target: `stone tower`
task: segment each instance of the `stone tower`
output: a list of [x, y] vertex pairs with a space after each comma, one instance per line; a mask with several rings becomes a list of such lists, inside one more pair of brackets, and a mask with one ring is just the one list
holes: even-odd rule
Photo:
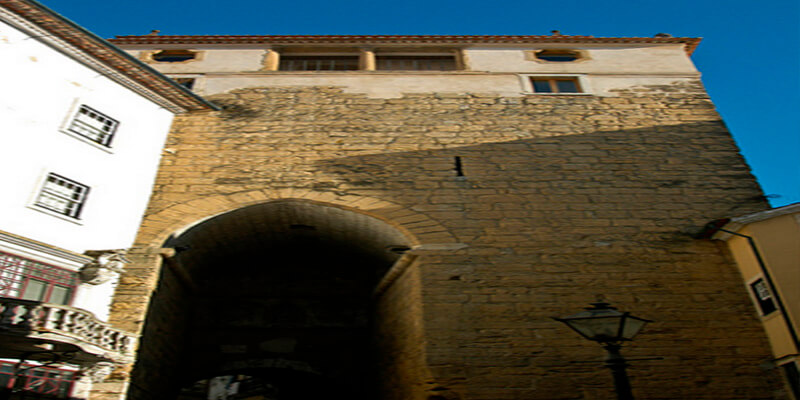
[[225, 386], [271, 399], [345, 398], [398, 400], [611, 399], [611, 377], [601, 367], [603, 351], [550, 318], [577, 312], [599, 296], [635, 315], [655, 320], [623, 353], [637, 360], [630, 374], [635, 396], [648, 399], [781, 399], [778, 373], [764, 368], [771, 354], [736, 270], [723, 246], [691, 236], [709, 220], [767, 209], [768, 205], [703, 88], [689, 57], [700, 40], [662, 35], [651, 38], [601, 38], [555, 34], [546, 36], [124, 36], [111, 41], [222, 107], [222, 111], [178, 117], [168, 140], [151, 202], [115, 297], [111, 319], [117, 327], [142, 334], [136, 364], [119, 370], [94, 393], [99, 398], [158, 399], [199, 396]]

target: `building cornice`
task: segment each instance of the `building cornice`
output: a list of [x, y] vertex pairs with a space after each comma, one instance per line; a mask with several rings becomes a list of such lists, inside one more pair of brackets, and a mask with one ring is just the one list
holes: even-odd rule
[[[20, 236], [5, 232], [0, 230], [0, 244], [12, 245], [28, 252], [32, 255], [43, 255], [48, 258], [65, 261], [75, 264], [79, 266], [94, 261], [94, 258], [86, 255], [77, 253]], [[41, 260], [47, 262], [53, 262], [49, 259]]]
[[690, 56], [702, 39], [698, 38], [659, 36], [653, 37], [601, 37], [557, 34], [549, 35], [163, 35], [143, 35], [118, 36], [109, 41], [117, 45], [180, 45], [216, 44], [239, 45], [290, 45], [307, 44], [322, 45], [333, 44], [340, 45], [344, 44], [361, 45], [411, 44], [487, 45], [506, 44], [681, 44]]
[[174, 113], [205, 110], [217, 110], [216, 106], [180, 85], [101, 38], [95, 35], [33, 0], [0, 0], [0, 20], [25, 32], [37, 40], [62, 53]]

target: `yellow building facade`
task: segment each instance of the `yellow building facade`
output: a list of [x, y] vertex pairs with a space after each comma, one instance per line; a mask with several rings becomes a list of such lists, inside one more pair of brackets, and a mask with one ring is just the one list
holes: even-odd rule
[[800, 202], [791, 205], [721, 221], [724, 225], [717, 232], [713, 238], [726, 241], [735, 260], [768, 336], [775, 359], [775, 364], [784, 371], [788, 383], [795, 398], [800, 398], [800, 376], [798, 369], [798, 336], [800, 313]]

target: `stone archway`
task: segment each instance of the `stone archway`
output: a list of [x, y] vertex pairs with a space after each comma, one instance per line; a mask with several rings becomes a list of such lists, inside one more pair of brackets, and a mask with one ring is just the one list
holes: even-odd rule
[[[351, 399], [380, 399], [377, 370], [392, 378], [382, 380], [385, 386], [406, 386], [408, 375], [425, 375], [418, 279], [413, 267], [415, 255], [401, 255], [407, 249], [426, 245], [409, 232], [416, 230], [440, 243], [453, 243], [452, 237], [427, 217], [385, 202], [346, 198], [354, 204], [372, 208], [371, 214], [338, 204], [298, 198], [257, 202], [250, 193], [251, 204], [187, 224], [178, 217], [166, 225], [163, 219], [148, 218], [161, 226], [184, 225], [157, 247], [172, 248], [161, 268], [149, 306], [139, 354], [129, 392], [130, 399], [173, 398], [179, 389], [201, 379], [218, 376], [247, 376], [275, 390], [279, 399], [305, 398], [310, 395], [299, 382], [316, 382], [314, 386], [346, 391]], [[215, 208], [230, 208], [231, 202], [217, 198], [165, 210], [162, 214], [174, 213], [176, 208], [196, 213]], [[150, 262], [158, 261], [157, 251], [149, 251]], [[152, 240], [164, 237], [150, 228]], [[375, 217], [375, 210], [384, 212], [384, 218]], [[143, 238], [152, 225], [144, 225]], [[396, 399], [404, 389], [393, 390]]]

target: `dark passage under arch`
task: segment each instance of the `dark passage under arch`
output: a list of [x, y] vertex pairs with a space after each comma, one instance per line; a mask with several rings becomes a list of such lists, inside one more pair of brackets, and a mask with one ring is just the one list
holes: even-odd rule
[[150, 307], [129, 398], [155, 398], [206, 399], [209, 391], [228, 390], [230, 400], [258, 396], [274, 400], [308, 399], [336, 392], [350, 399], [379, 399], [379, 365], [385, 364], [380, 341], [375, 335], [376, 311], [372, 290], [409, 244], [408, 239], [390, 225], [375, 218], [344, 209], [300, 201], [279, 201], [242, 208], [207, 220], [170, 239], [164, 246], [176, 248], [177, 254], [164, 264], [159, 285]]

